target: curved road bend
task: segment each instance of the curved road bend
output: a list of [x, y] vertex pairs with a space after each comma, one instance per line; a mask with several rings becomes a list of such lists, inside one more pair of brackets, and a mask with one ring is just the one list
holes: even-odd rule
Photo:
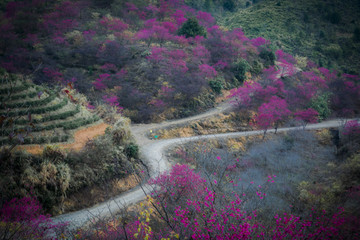
[[[207, 139], [235, 138], [237, 137], [263, 134], [263, 131], [259, 130], [255, 131], [236, 132], [188, 137], [153, 141], [148, 140], [141, 145], [140, 151], [140, 155], [149, 167], [151, 177], [157, 176], [160, 173], [169, 170], [171, 165], [165, 155], [165, 151], [174, 145], [181, 144], [192, 141]], [[109, 217], [113, 213], [118, 212], [121, 207], [136, 203], [144, 199], [145, 195], [142, 189], [138, 186], [109, 200], [89, 208], [57, 216], [53, 218], [53, 221], [57, 223], [62, 222], [69, 222], [72, 230], [80, 227], [86, 223], [91, 219]], [[139, 140], [145, 138], [144, 134], [154, 126], [159, 127], [164, 125], [168, 126], [175, 123], [175, 124], [186, 119], [156, 124], [141, 125], [141, 131], [134, 126], [135, 137]], [[317, 129], [334, 127], [338, 127], [341, 121], [336, 119], [314, 124], [309, 124], [305, 129]], [[282, 132], [301, 128], [303, 127], [290, 127], [286, 128], [279, 128], [277, 132]], [[150, 192], [150, 187], [145, 184], [143, 188], [147, 194]], [[267, 131], [270, 132], [275, 132], [274, 128]], [[194, 117], [190, 118], [193, 120]]]

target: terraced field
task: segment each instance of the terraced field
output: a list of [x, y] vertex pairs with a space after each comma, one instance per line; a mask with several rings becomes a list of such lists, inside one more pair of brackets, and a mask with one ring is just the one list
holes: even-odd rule
[[17, 141], [26, 144], [43, 144], [65, 142], [73, 140], [73, 134], [81, 127], [94, 123], [102, 123], [99, 117], [88, 111], [85, 107], [75, 103], [68, 98], [65, 93], [55, 92], [45, 87], [36, 85], [28, 81], [13, 80], [10, 82], [2, 83], [0, 87], [0, 108], [1, 124], [0, 145], [9, 145]]

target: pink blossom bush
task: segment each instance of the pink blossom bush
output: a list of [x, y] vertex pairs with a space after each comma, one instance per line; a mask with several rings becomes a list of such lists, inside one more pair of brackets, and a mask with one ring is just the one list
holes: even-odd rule
[[302, 121], [304, 124], [305, 126], [308, 123], [316, 123], [318, 120], [319, 113], [315, 110], [311, 108], [305, 110], [301, 110], [294, 113], [295, 119]]
[[[248, 212], [243, 209], [246, 198], [244, 194], [240, 196], [234, 192], [232, 196], [221, 196], [217, 192], [210, 190], [209, 185], [213, 184], [218, 185], [217, 181], [208, 182], [186, 165], [174, 165], [169, 173], [162, 174], [154, 179], [149, 182], [160, 187], [152, 195], [153, 198], [152, 203], [156, 214], [162, 219], [163, 227], [161, 232], [152, 232], [150, 239], [154, 239], [169, 236], [169, 232], [174, 232], [179, 238], [204, 239], [302, 239], [328, 239], [332, 236], [342, 239], [353, 230], [345, 230], [346, 217], [344, 215], [344, 210], [340, 208], [335, 214], [330, 215], [323, 211], [312, 210], [311, 214], [301, 217], [286, 212], [275, 215], [271, 222], [264, 223], [258, 216], [257, 212]], [[261, 186], [257, 186], [256, 194], [261, 201], [266, 201], [266, 194]], [[274, 182], [275, 176], [268, 176], [268, 182]]]
[[286, 101], [275, 96], [273, 96], [269, 101], [268, 103], [265, 103], [260, 106], [258, 110], [258, 114], [255, 119], [256, 124], [263, 129], [264, 129], [264, 135], [266, 131], [270, 127], [274, 126], [276, 131], [278, 127], [280, 123], [280, 122], [286, 120], [286, 118], [290, 116], [291, 112], [287, 107], [287, 105]]
[[202, 76], [210, 79], [215, 77], [217, 74], [216, 70], [212, 67], [206, 64], [203, 64], [199, 66], [200, 75]]
[[117, 18], [113, 18], [103, 17], [104, 18], [100, 19], [99, 23], [106, 28], [111, 31], [121, 32], [127, 29], [128, 29], [128, 24], [124, 23], [124, 22]]
[[65, 233], [65, 227], [69, 224], [65, 223], [61, 224], [56, 224], [51, 220], [50, 215], [43, 215], [41, 205], [35, 197], [24, 197], [19, 199], [15, 198], [4, 204], [0, 210], [0, 234], [7, 233], [2, 237], [8, 236], [12, 236], [13, 239], [53, 239], [54, 234]]
[[360, 135], [360, 123], [356, 120], [351, 120], [347, 122], [346, 122], [343, 129], [342, 134], [345, 135], [351, 136]]
[[98, 78], [92, 83], [95, 88], [95, 89], [99, 90], [103, 90], [107, 88], [106, 84], [105, 86], [105, 81], [107, 81], [110, 77], [111, 75], [107, 73], [103, 73], [105, 74], [100, 74]]
[[175, 20], [175, 21], [178, 26], [178, 27], [182, 25], [183, 23], [187, 21], [187, 18], [185, 18], [185, 13], [181, 10], [177, 9], [172, 15], [172, 16]]
[[263, 46], [264, 45], [269, 45], [271, 43], [270, 40], [267, 40], [261, 37], [257, 37], [259, 38], [252, 39], [251, 42], [255, 47]]
[[211, 16], [211, 14], [206, 12], [198, 11], [196, 18], [199, 20], [199, 24], [205, 27], [209, 27], [215, 23], [215, 19]]

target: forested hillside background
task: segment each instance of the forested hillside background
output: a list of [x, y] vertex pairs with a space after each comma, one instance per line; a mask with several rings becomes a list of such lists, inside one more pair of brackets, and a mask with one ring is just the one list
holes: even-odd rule
[[[224, 239], [327, 239], [333, 236], [354, 239], [359, 236], [359, 155], [360, 125], [356, 119], [360, 110], [360, 21], [360, 1], [310, 1], [270, 0], [257, 1], [213, 0], [135, 0], [95, 0], [73, 1], [21, 0], [0, 2], [0, 54], [1, 192], [0, 231], [5, 240], [26, 235], [30, 238], [52, 238], [43, 233], [49, 230], [62, 232], [62, 236], [84, 239], [140, 239], [209, 239], [213, 238]], [[69, 199], [79, 198], [86, 199], [87, 193], [106, 183], [117, 184], [117, 180], [130, 179], [136, 184], [135, 178], [145, 175], [147, 167], [139, 155], [142, 142], [136, 142], [130, 131], [130, 123], [153, 123], [195, 115], [214, 107], [222, 99], [230, 98], [232, 117], [219, 116], [241, 131], [262, 130], [261, 136], [222, 142], [198, 143], [171, 152], [173, 167], [169, 171], [149, 180], [150, 186], [159, 185], [135, 211], [98, 224], [72, 233], [65, 224], [51, 224], [51, 219], [42, 212], [58, 214], [88, 206], [83, 202], [77, 205]], [[187, 128], [189, 135], [215, 129], [212, 133], [231, 131], [223, 124], [210, 119], [208, 123], [196, 122], [184, 127], [147, 132], [147, 137], [155, 141], [159, 138], [175, 137]], [[88, 129], [90, 124], [106, 124], [107, 129], [75, 151], [47, 144], [73, 141], [71, 129]], [[284, 126], [305, 126], [333, 118], [341, 122], [340, 127], [308, 133], [304, 130], [276, 135], [266, 133], [271, 129], [277, 130]], [[36, 154], [20, 151], [15, 147], [28, 144], [45, 149]]]

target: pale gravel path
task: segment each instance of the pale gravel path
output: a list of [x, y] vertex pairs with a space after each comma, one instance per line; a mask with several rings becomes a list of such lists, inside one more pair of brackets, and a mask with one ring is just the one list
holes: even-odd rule
[[[228, 102], [224, 102], [217, 107], [206, 112], [192, 117], [171, 121], [167, 121], [157, 124], [144, 124], [132, 125], [131, 130], [140, 147], [140, 156], [149, 168], [150, 176], [154, 177], [160, 173], [169, 170], [171, 166], [164, 152], [171, 147], [188, 142], [207, 139], [235, 138], [237, 137], [264, 134], [262, 130], [254, 131], [236, 132], [188, 137], [162, 140], [150, 140], [145, 135], [152, 129], [167, 127], [173, 125], [182, 124], [191, 121], [206, 118], [231, 109], [231, 107]], [[107, 201], [96, 205], [90, 208], [85, 209], [57, 216], [53, 218], [53, 221], [57, 223], [62, 222], [70, 222], [70, 229], [76, 229], [82, 226], [95, 217], [100, 218], [108, 217], [112, 214], [118, 212], [121, 206], [127, 206], [139, 202], [145, 198], [144, 190], [147, 193], [151, 192], [149, 186], [145, 184], [142, 189], [138, 186]], [[335, 127], [340, 127], [341, 121], [339, 120], [331, 120], [315, 124], [311, 124], [306, 127], [307, 130], [312, 129], [317, 129]], [[281, 132], [298, 129], [299, 127], [291, 127], [287, 128], [279, 128], [277, 132]], [[268, 133], [274, 132], [274, 128], [267, 131]]]

